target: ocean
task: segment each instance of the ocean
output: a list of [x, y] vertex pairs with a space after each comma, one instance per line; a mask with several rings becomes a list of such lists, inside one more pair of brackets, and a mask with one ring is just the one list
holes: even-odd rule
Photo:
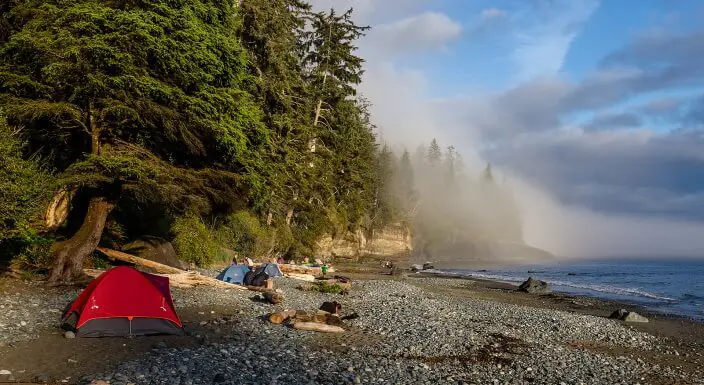
[[550, 283], [554, 291], [614, 300], [639, 305], [658, 312], [704, 320], [704, 260], [668, 259], [620, 259], [574, 260], [532, 265], [515, 266], [492, 269], [475, 270], [443, 269], [449, 273], [517, 283], [522, 282], [530, 276]]

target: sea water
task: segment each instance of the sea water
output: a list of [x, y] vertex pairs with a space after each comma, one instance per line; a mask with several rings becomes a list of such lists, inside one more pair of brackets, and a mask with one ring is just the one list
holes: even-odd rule
[[533, 265], [516, 266], [482, 270], [443, 270], [449, 273], [517, 283], [524, 281], [529, 277], [549, 282], [555, 291], [614, 300], [640, 305], [659, 312], [704, 320], [704, 260], [693, 260], [670, 258], [660, 259], [609, 259], [564, 261]]

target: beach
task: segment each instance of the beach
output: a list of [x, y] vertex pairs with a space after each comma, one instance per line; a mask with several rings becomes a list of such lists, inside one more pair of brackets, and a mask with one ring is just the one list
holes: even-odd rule
[[[564, 294], [536, 295], [516, 292], [514, 285], [487, 280], [448, 278], [419, 273], [397, 278], [376, 270], [342, 272], [355, 280], [348, 296], [298, 291], [299, 281], [281, 278], [274, 282], [284, 292], [285, 302], [276, 306], [256, 300], [256, 292], [212, 288], [172, 289], [176, 307], [187, 329], [187, 336], [86, 339], [65, 339], [58, 327], [58, 314], [77, 290], [45, 289], [40, 284], [0, 279], [0, 335], [0, 367], [16, 381], [85, 384], [100, 378], [114, 384], [441, 384], [704, 384], [703, 362], [704, 325], [682, 318], [664, 316], [626, 304]], [[266, 314], [288, 308], [313, 310], [330, 299], [342, 303], [342, 314], [357, 313], [359, 318], [344, 321], [345, 333], [327, 334], [300, 331], [265, 321]], [[613, 311], [623, 306], [648, 316], [650, 323], [633, 324], [606, 318]]]

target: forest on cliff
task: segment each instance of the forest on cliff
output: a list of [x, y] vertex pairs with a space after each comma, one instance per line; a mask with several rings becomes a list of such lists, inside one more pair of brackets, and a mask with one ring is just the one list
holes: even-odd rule
[[369, 28], [354, 24], [352, 12], [314, 12], [304, 0], [176, 0], [15, 0], [0, 3], [0, 247], [3, 259], [22, 269], [48, 269], [50, 283], [70, 282], [80, 278], [97, 245], [118, 249], [134, 240], [150, 236], [172, 242], [181, 259], [203, 266], [227, 257], [220, 252], [226, 248], [242, 255], [299, 257], [314, 255], [317, 240], [325, 234], [335, 236], [361, 229], [368, 232], [400, 221], [437, 239], [462, 236], [520, 239], [520, 221], [509, 194], [493, 180], [490, 165], [482, 176], [466, 175], [454, 147], [442, 152], [436, 140], [416, 155], [379, 143], [366, 100], [355, 91], [363, 76], [364, 60], [356, 53], [356, 42]]

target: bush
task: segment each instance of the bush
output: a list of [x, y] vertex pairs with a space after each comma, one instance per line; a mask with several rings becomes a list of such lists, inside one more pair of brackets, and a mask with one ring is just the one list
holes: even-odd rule
[[211, 230], [199, 218], [190, 216], [176, 219], [172, 227], [172, 231], [174, 235], [173, 245], [180, 258], [184, 261], [194, 263], [198, 266], [207, 266], [213, 263], [219, 250], [219, 246], [217, 241]]
[[0, 117], [0, 245], [5, 240], [18, 237], [33, 236], [34, 229], [41, 227], [44, 212], [50, 200], [55, 186], [53, 176], [42, 169], [34, 159], [25, 160], [22, 156], [22, 143], [5, 123], [4, 118]]
[[227, 217], [218, 228], [216, 232], [218, 241], [222, 246], [233, 250], [243, 257], [271, 257], [277, 255], [283, 255], [288, 251], [293, 241], [293, 236], [289, 226], [271, 227], [261, 223], [256, 216], [246, 211], [240, 211]]
[[10, 239], [2, 243], [2, 254], [8, 254], [13, 270], [36, 273], [42, 273], [47, 271], [52, 261], [51, 247], [54, 240], [40, 235], [33, 229], [29, 229], [23, 236]]

